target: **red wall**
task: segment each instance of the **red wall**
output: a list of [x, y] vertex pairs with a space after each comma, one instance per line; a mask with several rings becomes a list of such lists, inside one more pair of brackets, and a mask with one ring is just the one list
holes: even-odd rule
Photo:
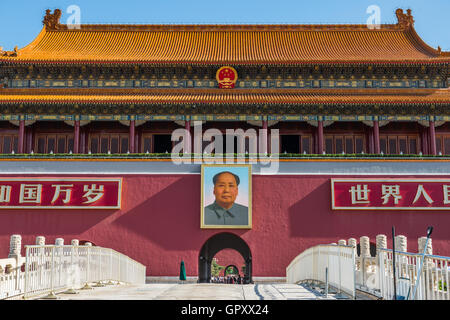
[[428, 225], [433, 225], [433, 250], [435, 254], [450, 256], [450, 211], [331, 211], [330, 176], [289, 176], [275, 175], [271, 176], [253, 175], [253, 228], [249, 230], [200, 229], [200, 175], [124, 175], [121, 210], [9, 210], [0, 210], [0, 258], [7, 257], [10, 234], [22, 234], [22, 244], [34, 244], [36, 235], [44, 235], [48, 244], [61, 236], [67, 245], [71, 239], [88, 240], [99, 246], [110, 247], [129, 256], [146, 265], [148, 276], [178, 276], [180, 260], [184, 259], [188, 276], [196, 276], [198, 271], [197, 263], [199, 251], [207, 239], [219, 232], [232, 232], [240, 236], [250, 247], [253, 260], [253, 276], [285, 276], [285, 268], [296, 255], [313, 245], [336, 242], [340, 239], [357, 238], [366, 234], [374, 243], [376, 234], [386, 234], [391, 247], [391, 227], [395, 225], [397, 234], [408, 236], [408, 251], [417, 253], [417, 237], [424, 236]]

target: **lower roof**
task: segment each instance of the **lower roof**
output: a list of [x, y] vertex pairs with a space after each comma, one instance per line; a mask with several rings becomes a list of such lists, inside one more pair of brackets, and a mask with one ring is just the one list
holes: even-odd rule
[[342, 89], [235, 89], [228, 90], [218, 89], [30, 89], [0, 89], [0, 104], [157, 104], [262, 104], [390, 104], [450, 104], [450, 88], [444, 89], [354, 89], [350, 90]]

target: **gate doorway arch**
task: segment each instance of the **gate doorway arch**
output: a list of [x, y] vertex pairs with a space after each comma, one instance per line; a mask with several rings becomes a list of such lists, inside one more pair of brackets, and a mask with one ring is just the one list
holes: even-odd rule
[[198, 261], [198, 283], [209, 283], [211, 279], [211, 262], [215, 255], [220, 251], [224, 249], [233, 249], [239, 252], [243, 258], [245, 262], [244, 283], [252, 283], [252, 258], [250, 248], [244, 240], [238, 236], [232, 233], [225, 232], [214, 235], [205, 242], [200, 251]]
[[240, 275], [240, 273], [239, 269], [236, 265], [232, 265], [232, 264], [227, 266], [223, 269], [224, 275], [224, 276], [226, 275], [226, 271], [230, 268], [232, 268], [234, 272], [234, 274], [239, 275]]

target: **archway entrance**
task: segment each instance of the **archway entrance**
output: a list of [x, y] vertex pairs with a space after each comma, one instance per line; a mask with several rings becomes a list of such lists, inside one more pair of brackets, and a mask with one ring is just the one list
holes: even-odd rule
[[245, 262], [244, 283], [252, 283], [252, 260], [250, 248], [245, 241], [235, 234], [224, 232], [225, 233], [220, 233], [213, 236], [206, 241], [200, 250], [198, 264], [198, 283], [209, 283], [211, 279], [211, 262], [215, 255], [220, 251], [224, 249], [233, 249], [239, 252], [243, 258]]
[[230, 265], [226, 266], [223, 270], [224, 276], [228, 275], [226, 274], [231, 274], [238, 275], [240, 274], [239, 269], [237, 266], [233, 265]]

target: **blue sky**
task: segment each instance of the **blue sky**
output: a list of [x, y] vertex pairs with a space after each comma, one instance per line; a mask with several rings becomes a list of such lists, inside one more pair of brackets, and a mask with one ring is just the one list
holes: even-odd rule
[[170, 23], [177, 24], [234, 23], [253, 24], [257, 23], [328, 24], [338, 23], [365, 24], [370, 15], [365, 10], [371, 5], [379, 5], [381, 12], [381, 23], [396, 23], [396, 18], [394, 12], [396, 8], [411, 9], [415, 20], [415, 27], [419, 35], [431, 46], [435, 48], [439, 45], [444, 51], [450, 51], [450, 20], [448, 16], [450, 9], [450, 0], [309, 0], [228, 0], [224, 1], [212, 0], [146, 0], [109, 1], [103, 0], [49, 0], [45, 1], [19, 0], [10, 1], [0, 0], [0, 45], [6, 50], [12, 50], [16, 44], [20, 48], [31, 42], [41, 30], [44, 13], [47, 8], [52, 9], [59, 8], [64, 12], [61, 20], [64, 24], [69, 15], [66, 11], [70, 5], [78, 5], [81, 10], [81, 23], [161, 24]]

